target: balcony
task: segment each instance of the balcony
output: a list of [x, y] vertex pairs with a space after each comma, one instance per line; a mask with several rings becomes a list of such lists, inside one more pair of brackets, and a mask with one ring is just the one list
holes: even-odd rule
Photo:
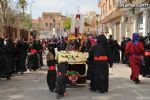
[[107, 3], [101, 2], [104, 4], [101, 5], [103, 8], [101, 15], [101, 20], [102, 20], [108, 17], [118, 9], [116, 6], [116, 3], [118, 3], [114, 0], [113, 3], [110, 4], [109, 7], [104, 7], [103, 5]]
[[101, 9], [102, 7], [102, 11], [101, 22], [103, 23], [107, 22], [117, 17], [118, 17], [123, 14], [126, 10], [126, 8], [121, 8], [117, 7], [117, 4], [121, 4], [126, 3], [129, 1], [127, 0], [112, 0], [114, 1], [109, 3], [109, 7], [107, 7], [106, 8], [106, 4], [108, 6], [108, 3], [105, 2], [105, 0], [102, 0], [100, 4]]
[[118, 6], [117, 8], [117, 3], [119, 6], [119, 4], [134, 3], [142, 3], [147, 0], [113, 0], [110, 2], [106, 2], [106, 0], [99, 0], [99, 5], [98, 5], [101, 9], [101, 22], [106, 22], [113, 19], [114, 18], [118, 17], [122, 14], [129, 10], [130, 9], [124, 8], [122, 8]]

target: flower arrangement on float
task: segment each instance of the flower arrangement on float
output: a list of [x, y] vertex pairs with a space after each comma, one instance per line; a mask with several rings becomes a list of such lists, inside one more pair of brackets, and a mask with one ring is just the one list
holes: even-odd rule
[[87, 60], [87, 53], [84, 53], [76, 51], [60, 51], [56, 53], [56, 58], [59, 63], [62, 62], [75, 63], [86, 62]]

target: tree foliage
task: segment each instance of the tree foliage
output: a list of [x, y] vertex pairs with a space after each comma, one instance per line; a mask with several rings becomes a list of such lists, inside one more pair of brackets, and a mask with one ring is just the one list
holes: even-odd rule
[[0, 24], [4, 26], [9, 26], [14, 24], [15, 22], [15, 20], [17, 16], [17, 12], [15, 8], [17, 7], [13, 5], [15, 4], [14, 3], [13, 0], [0, 0], [0, 8], [1, 6], [0, 13]]
[[[24, 13], [27, 6], [27, 1], [25, 0], [20, 0], [16, 1], [12, 0], [0, 0], [0, 26], [2, 30], [2, 33], [5, 32], [5, 27], [13, 27], [21, 29], [30, 29], [31, 27], [31, 17], [27, 14]], [[23, 10], [18, 9], [20, 8]]]
[[23, 15], [18, 16], [18, 28], [28, 30], [32, 27], [31, 16], [27, 14]]
[[67, 29], [71, 29], [71, 19], [70, 18], [66, 18], [64, 21], [64, 29], [69, 30]]
[[20, 8], [21, 7], [23, 15], [24, 15], [25, 11], [25, 9], [26, 9], [28, 4], [26, 0], [18, 0], [18, 4]]

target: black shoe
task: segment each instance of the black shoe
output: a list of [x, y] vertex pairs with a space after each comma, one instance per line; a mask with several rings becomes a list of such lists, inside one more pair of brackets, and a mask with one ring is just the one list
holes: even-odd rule
[[36, 71], [36, 69], [33, 69], [33, 71]]
[[135, 84], [140, 84], [140, 80], [138, 79], [136, 79], [135, 82]]
[[61, 99], [59, 98], [64, 97], [64, 95], [56, 94], [56, 99]]
[[109, 91], [107, 90], [105, 91], [99, 91], [99, 93], [105, 93]]
[[55, 92], [54, 89], [50, 89], [51, 92]]
[[142, 77], [150, 78], [150, 74], [146, 75]]
[[96, 90], [92, 88], [89, 88], [90, 91], [95, 92], [96, 92]]
[[99, 93], [106, 93], [103, 91], [99, 91]]
[[10, 80], [12, 78], [8, 77], [7, 76], [7, 80]]

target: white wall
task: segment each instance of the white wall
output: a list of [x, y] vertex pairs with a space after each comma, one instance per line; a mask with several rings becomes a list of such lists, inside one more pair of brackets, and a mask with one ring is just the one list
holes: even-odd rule
[[148, 10], [144, 10], [143, 13], [143, 36], [147, 36], [146, 35], [148, 32]]
[[148, 15], [148, 22], [147, 29], [148, 27], [148, 32], [150, 32], [150, 10], [149, 8]]

